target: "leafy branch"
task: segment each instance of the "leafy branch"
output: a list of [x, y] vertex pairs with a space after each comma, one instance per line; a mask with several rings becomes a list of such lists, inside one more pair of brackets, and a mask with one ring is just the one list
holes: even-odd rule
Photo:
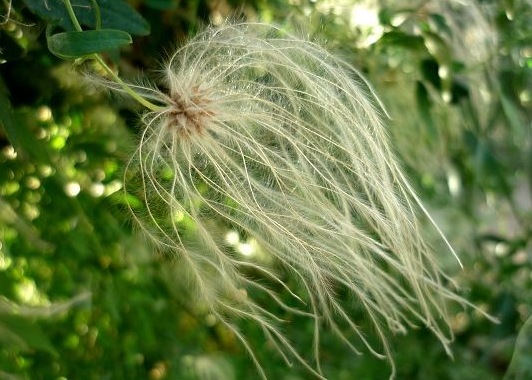
[[101, 12], [96, 0], [91, 0], [96, 18], [96, 30], [83, 30], [74, 10], [70, 0], [63, 0], [66, 10], [75, 30], [55, 34], [51, 34], [53, 26], [51, 24], [47, 30], [47, 41], [49, 50], [55, 55], [63, 59], [90, 60], [94, 60], [101, 66], [114, 82], [115, 82], [130, 96], [145, 107], [153, 111], [159, 111], [163, 108], [151, 102], [137, 93], [114, 72], [104, 60], [99, 53], [108, 50], [117, 48], [132, 43], [131, 35], [125, 31], [113, 29], [100, 29], [101, 25]]

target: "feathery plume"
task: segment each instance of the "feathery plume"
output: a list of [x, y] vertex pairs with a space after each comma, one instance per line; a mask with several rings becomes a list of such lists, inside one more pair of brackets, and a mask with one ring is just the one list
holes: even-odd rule
[[[234, 317], [246, 318], [259, 325], [268, 339], [287, 361], [294, 358], [322, 379], [318, 353], [320, 326], [326, 325], [357, 354], [363, 345], [375, 355], [389, 359], [394, 370], [387, 334], [391, 332], [405, 333], [408, 326], [423, 325], [433, 331], [447, 349], [451, 337], [445, 304], [448, 299], [468, 303], [443, 286], [447, 279], [439, 267], [434, 255], [422, 238], [417, 214], [422, 211], [432, 221], [403, 175], [389, 146], [381, 117], [384, 111], [370, 87], [352, 67], [315, 44], [289, 35], [268, 24], [243, 23], [207, 29], [192, 39], [172, 56], [163, 70], [167, 94], [153, 92], [152, 97], [165, 104], [161, 111], [148, 113], [143, 117], [140, 144], [126, 171], [126, 191], [140, 194], [145, 204], [145, 212], [131, 208], [139, 225], [162, 251], [178, 256], [200, 302], [242, 341], [264, 378], [264, 373], [243, 333], [231, 322]], [[314, 366], [299, 354], [281, 330], [285, 313], [294, 313], [314, 319]], [[243, 236], [252, 237], [263, 251], [272, 256], [276, 266], [239, 257], [217, 229], [221, 225], [235, 229]], [[338, 291], [347, 291], [365, 312], [382, 344], [382, 353], [372, 346], [357, 323], [353, 320], [337, 295]], [[281, 316], [263, 306], [264, 295], [285, 311]], [[299, 283], [290, 289], [278, 266], [290, 274]], [[299, 303], [301, 310], [280, 296], [288, 293]]]

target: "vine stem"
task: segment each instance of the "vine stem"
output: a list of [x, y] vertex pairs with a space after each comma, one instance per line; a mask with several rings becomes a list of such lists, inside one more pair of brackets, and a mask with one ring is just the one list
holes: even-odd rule
[[[90, 57], [95, 60], [101, 65], [109, 76], [129, 95], [138, 102], [147, 108], [154, 112], [158, 112], [164, 109], [164, 107], [154, 104], [143, 97], [133, 90], [108, 66], [100, 55], [96, 53]], [[81, 32], [83, 31], [79, 22], [76, 16], [70, 0], [63, 0], [67, 11], [76, 31]]]
[[97, 61], [112, 78], [125, 92], [141, 104], [152, 111], [156, 112], [163, 111], [164, 107], [154, 104], [143, 97], [133, 90], [112, 70], [105, 62], [99, 54], [94, 54], [93, 58]]
[[81, 32], [82, 30], [81, 26], [78, 21], [74, 11], [71, 3], [70, 0], [63, 0], [64, 3], [71, 21], [73, 24], [76, 31]]

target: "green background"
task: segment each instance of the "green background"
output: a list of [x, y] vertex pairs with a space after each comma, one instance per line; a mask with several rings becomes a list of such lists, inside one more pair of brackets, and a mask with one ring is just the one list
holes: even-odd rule
[[[397, 379], [532, 379], [532, 310], [532, 124], [532, 4], [526, 0], [426, 1], [338, 1], [138, 0], [133, 1], [99, 0], [102, 28], [128, 31], [134, 43], [105, 41], [105, 56], [126, 80], [137, 81], [142, 74], [155, 80], [163, 59], [207, 23], [220, 23], [227, 18], [272, 22], [317, 41], [357, 67], [374, 86], [392, 118], [386, 121], [391, 142], [416, 189], [460, 256], [466, 268], [460, 269], [427, 225], [427, 234], [447, 271], [460, 286], [462, 295], [500, 320], [500, 324], [491, 323], [474, 311], [451, 305], [454, 360], [448, 357], [435, 337], [427, 329], [412, 329], [407, 336], [390, 337], [398, 370]], [[0, 1], [0, 138], [0, 379], [198, 379], [223, 380], [259, 378], [254, 366], [235, 336], [188, 300], [187, 286], [174, 260], [157, 254], [134, 228], [126, 204], [142, 208], [141, 201], [121, 191], [123, 167], [136, 146], [141, 108], [125, 97], [107, 93], [84, 80], [81, 72], [48, 51], [46, 28], [51, 25], [53, 33], [73, 30], [61, 0]], [[388, 364], [367, 354], [356, 356], [332, 335], [324, 334], [321, 354], [323, 371], [330, 379], [361, 380], [387, 379], [390, 371]], [[239, 322], [271, 379], [312, 379], [312, 375], [300, 366], [287, 367], [252, 323]], [[303, 352], [310, 347], [313, 324], [295, 319], [285, 330], [298, 349]], [[90, 0], [75, 0], [75, 9], [85, 29], [97, 27]]]

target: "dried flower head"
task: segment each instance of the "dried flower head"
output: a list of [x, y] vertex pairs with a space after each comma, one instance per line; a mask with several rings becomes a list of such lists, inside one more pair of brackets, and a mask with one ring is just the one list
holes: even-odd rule
[[[387, 335], [390, 331], [404, 333], [409, 325], [423, 325], [433, 331], [446, 348], [450, 339], [445, 301], [451, 299], [465, 302], [441, 284], [445, 279], [433, 254], [421, 236], [417, 213], [425, 211], [401, 172], [388, 144], [381, 118], [382, 108], [369, 86], [352, 67], [315, 44], [289, 35], [270, 25], [244, 23], [208, 29], [191, 40], [173, 55], [164, 69], [165, 83], [169, 93], [156, 95], [165, 105], [163, 110], [145, 115], [140, 145], [129, 165], [126, 175], [127, 191], [139, 191], [146, 206], [144, 213], [134, 211], [138, 223], [162, 250], [179, 256], [182, 268], [193, 285], [197, 299], [243, 342], [261, 372], [265, 376], [245, 337], [231, 321], [234, 316], [254, 321], [288, 362], [293, 357], [322, 379], [319, 361], [319, 330], [325, 324], [357, 354], [362, 345], [376, 355], [388, 358], [393, 365]], [[285, 313], [295, 313], [314, 319], [315, 366], [311, 366], [294, 348], [280, 328]], [[252, 237], [262, 251], [273, 257], [274, 265], [256, 260], [243, 260], [225, 240], [219, 226], [236, 229], [241, 236]], [[382, 354], [372, 347], [337, 295], [340, 291], [349, 293], [363, 310], [382, 344]], [[277, 304], [282, 315], [264, 307], [264, 296]], [[285, 298], [288, 293], [300, 304], [299, 308]], [[297, 282], [289, 289], [286, 272]]]

